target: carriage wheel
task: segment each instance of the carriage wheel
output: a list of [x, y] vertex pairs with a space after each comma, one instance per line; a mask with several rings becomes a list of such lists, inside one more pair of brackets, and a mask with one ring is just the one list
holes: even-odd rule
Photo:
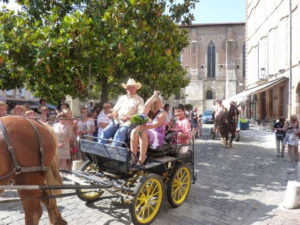
[[150, 224], [154, 220], [158, 213], [161, 205], [163, 194], [163, 188], [161, 179], [158, 175], [154, 174], [150, 174], [143, 177], [138, 184], [135, 189], [134, 194], [135, 197], [133, 201], [130, 205], [129, 212], [130, 210], [131, 218], [133, 224], [138, 225], [143, 225]]
[[[94, 189], [96, 190], [88, 189], [76, 189], [76, 193], [79, 199], [80, 199], [84, 201], [90, 202], [98, 200], [102, 195], [104, 192], [100, 189]], [[89, 172], [93, 172], [97, 171], [97, 165], [94, 163], [88, 160], [80, 167], [80, 171]]]
[[191, 174], [190, 169], [186, 165], [180, 164], [175, 167], [173, 172], [168, 183], [167, 190], [167, 195], [169, 203], [174, 207], [177, 207], [184, 203], [184, 202], [188, 195], [190, 189], [191, 181]]

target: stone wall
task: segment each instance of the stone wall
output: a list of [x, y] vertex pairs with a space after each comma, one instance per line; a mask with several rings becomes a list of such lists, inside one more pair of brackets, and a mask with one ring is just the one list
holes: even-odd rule
[[[199, 24], [181, 27], [189, 32], [189, 37], [190, 45], [184, 49], [181, 55], [181, 61], [182, 65], [187, 71], [190, 79], [190, 83], [184, 90], [185, 94], [184, 103], [190, 103], [198, 107], [198, 111], [201, 113], [206, 110], [210, 110], [212, 107], [216, 99], [223, 99], [234, 95], [244, 90], [245, 84], [245, 78], [243, 72], [243, 50], [245, 34], [244, 29], [244, 23], [230, 23], [226, 24]], [[208, 48], [210, 42], [213, 42], [215, 49], [215, 77], [208, 77], [208, 64], [207, 60]], [[213, 95], [211, 100], [206, 98], [207, 91], [211, 91]]]

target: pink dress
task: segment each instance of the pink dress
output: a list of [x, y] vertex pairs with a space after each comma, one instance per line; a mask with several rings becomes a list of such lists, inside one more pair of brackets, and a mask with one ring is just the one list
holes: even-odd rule
[[180, 132], [186, 135], [188, 135], [188, 137], [187, 139], [181, 138], [178, 136], [177, 139], [177, 143], [180, 144], [189, 144], [189, 142], [191, 138], [191, 125], [188, 119], [186, 118], [181, 119], [183, 120], [177, 120], [176, 123], [175, 128], [176, 132]]

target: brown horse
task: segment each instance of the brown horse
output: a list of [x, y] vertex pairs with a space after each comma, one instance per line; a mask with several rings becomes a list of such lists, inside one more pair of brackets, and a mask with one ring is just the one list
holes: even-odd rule
[[[0, 130], [0, 185], [6, 185], [11, 181], [16, 185], [53, 185], [62, 184], [62, 182], [58, 171], [57, 144], [57, 138], [51, 127], [39, 123], [19, 116], [6, 116], [0, 118], [4, 128], [5, 128], [5, 132]], [[45, 198], [53, 193], [53, 191], [43, 191], [39, 190], [19, 190], [18, 192], [21, 199], [25, 215], [25, 225], [38, 225], [42, 214], [41, 202], [46, 206], [48, 212], [50, 224], [57, 225], [64, 225], [68, 223], [62, 218], [56, 203], [56, 199]], [[8, 150], [8, 141], [13, 150], [17, 165], [25, 168], [41, 166], [41, 159], [43, 159], [43, 166], [48, 167], [47, 171], [24, 172], [18, 173], [14, 172], [16, 168], [13, 162], [12, 157]], [[43, 147], [44, 156], [41, 158], [40, 147]], [[37, 133], [34, 129], [33, 125], [35, 126], [40, 136], [40, 141], [37, 134]], [[0, 190], [0, 194], [4, 191]]]
[[[228, 147], [232, 148], [232, 142], [235, 137], [237, 124], [237, 119], [239, 112], [236, 105], [235, 104], [231, 104], [229, 110], [230, 111], [225, 111], [220, 113], [216, 119], [216, 123], [219, 130], [221, 134], [222, 138], [225, 142], [226, 149]], [[229, 137], [229, 133], [231, 133], [231, 137], [229, 143], [228, 142]]]

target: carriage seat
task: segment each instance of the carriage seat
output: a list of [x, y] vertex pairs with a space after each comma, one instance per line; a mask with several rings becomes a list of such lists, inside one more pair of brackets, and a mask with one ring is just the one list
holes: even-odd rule
[[164, 145], [160, 147], [157, 149], [153, 149], [149, 147], [147, 151], [147, 155], [150, 156], [158, 156], [167, 155], [172, 153], [176, 153], [177, 151], [176, 144], [175, 146], [170, 144], [164, 144]]
[[164, 139], [164, 145], [160, 147], [157, 149], [153, 149], [149, 147], [147, 151], [147, 155], [151, 156], [155, 155], [156, 156], [166, 155], [172, 153], [176, 153], [177, 150], [176, 145], [176, 132], [169, 132], [171, 133], [167, 133]]

